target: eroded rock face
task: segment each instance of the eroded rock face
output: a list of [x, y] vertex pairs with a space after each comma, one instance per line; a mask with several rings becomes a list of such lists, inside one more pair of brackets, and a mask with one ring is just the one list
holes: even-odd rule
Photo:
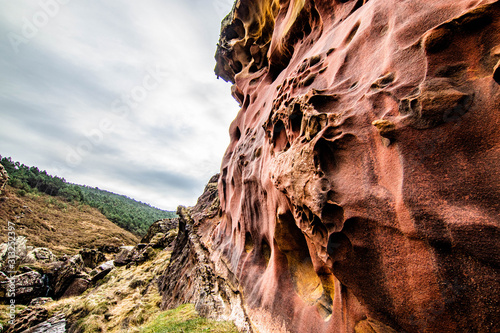
[[196, 206], [189, 208], [180, 206], [177, 211], [178, 219], [177, 218], [178, 231], [173, 247], [169, 265], [166, 270], [159, 279], [159, 289], [162, 295], [162, 309], [171, 309], [186, 303], [194, 303], [198, 313], [203, 316], [219, 320], [229, 320], [234, 322], [241, 332], [252, 332], [251, 326], [243, 305], [243, 299], [239, 289], [237, 280], [222, 258], [212, 255], [210, 248], [210, 236], [220, 219], [220, 210], [217, 186], [218, 174], [210, 180], [203, 194], [199, 199]]
[[80, 256], [81, 256], [85, 266], [91, 269], [93, 269], [106, 260], [105, 254], [100, 251], [101, 250], [91, 249], [86, 248], [79, 251]]
[[206, 241], [215, 258], [221, 259], [235, 276], [244, 295], [246, 312], [256, 331], [325, 332], [402, 332], [500, 331], [500, 135], [500, 2], [491, 0], [393, 1], [238, 0], [231, 14], [224, 20], [217, 55], [216, 75], [234, 83], [232, 93], [242, 107], [230, 129], [231, 141], [223, 161], [219, 186], [221, 213], [218, 225]]

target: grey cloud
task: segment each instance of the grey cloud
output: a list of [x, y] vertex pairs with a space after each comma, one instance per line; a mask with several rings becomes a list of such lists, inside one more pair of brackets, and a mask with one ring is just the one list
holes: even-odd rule
[[0, 107], [2, 110], [2, 123], [0, 126], [5, 131], [9, 131], [13, 125], [21, 126], [28, 130], [36, 131], [40, 131], [40, 134], [55, 135], [59, 135], [66, 138], [73, 136], [74, 133], [69, 129], [65, 127], [61, 120], [60, 114], [53, 112], [55, 107], [51, 106], [48, 107], [42, 103], [37, 103], [32, 101], [8, 99], [0, 100]]
[[[74, 182], [108, 189], [163, 207], [175, 208], [177, 204], [194, 203], [208, 179], [203, 179], [212, 167], [220, 165], [219, 155], [226, 148], [217, 146], [227, 142], [227, 129], [238, 108], [230, 96], [230, 87], [218, 84], [213, 73], [215, 47], [222, 17], [217, 16], [227, 0], [153, 1], [140, 5], [129, 0], [122, 2], [70, 2], [37, 37], [21, 47], [21, 53], [15, 54], [6, 39], [0, 40], [0, 85], [0, 154], [33, 164]], [[88, 130], [96, 128], [103, 117], [114, 117], [110, 113], [111, 103], [134, 86], [142, 84], [146, 68], [158, 62], [170, 66], [171, 75], [161, 87], [125, 119], [117, 121], [118, 131], [107, 134], [73, 165], [68, 165], [67, 157], [82, 141], [89, 140], [85, 135]], [[10, 13], [0, 13], [0, 34], [4, 36], [7, 31], [19, 31], [20, 27], [7, 22], [21, 22], [20, 18], [5, 19]], [[154, 27], [148, 26], [148, 15], [153, 13], [157, 21]], [[27, 0], [19, 0], [9, 6], [26, 6]], [[156, 158], [161, 154], [173, 154], [172, 159]], [[65, 26], [73, 31], [69, 39], [65, 34]], [[132, 156], [141, 156], [142, 160], [134, 160]], [[156, 164], [150, 166], [147, 156]], [[133, 9], [141, 8], [140, 14]], [[73, 50], [84, 50], [79, 54]]]

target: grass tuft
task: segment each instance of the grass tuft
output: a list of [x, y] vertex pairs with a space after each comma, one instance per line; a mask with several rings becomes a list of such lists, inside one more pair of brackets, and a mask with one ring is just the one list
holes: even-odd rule
[[199, 316], [196, 311], [193, 304], [184, 304], [175, 309], [162, 312], [148, 324], [140, 328], [139, 333], [173, 333], [177, 332], [190, 333], [206, 332], [217, 333], [237, 333], [238, 331], [235, 325], [230, 322], [222, 322], [210, 320]]

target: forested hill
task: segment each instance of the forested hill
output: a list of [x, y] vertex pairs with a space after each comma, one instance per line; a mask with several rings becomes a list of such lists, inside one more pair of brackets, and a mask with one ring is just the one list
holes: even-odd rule
[[176, 217], [175, 212], [160, 210], [145, 203], [139, 202], [128, 197], [96, 188], [85, 186], [79, 186], [83, 197], [83, 202], [91, 206], [99, 209], [108, 219], [127, 230], [142, 236], [146, 233], [150, 225], [154, 222], [161, 219]]
[[0, 154], [0, 162], [8, 172], [10, 178], [8, 184], [17, 189], [18, 194], [23, 195], [34, 192], [40, 192], [55, 196], [61, 197], [70, 202], [76, 201], [81, 202], [97, 209], [110, 220], [119, 226], [140, 236], [144, 235], [152, 223], [161, 219], [176, 217], [175, 212], [161, 210], [145, 203], [139, 202], [128, 197], [96, 188], [69, 183], [63, 178], [50, 175], [44, 170], [40, 170], [36, 167], [32, 166], [27, 166], [18, 162], [13, 161], [10, 157], [2, 157]]

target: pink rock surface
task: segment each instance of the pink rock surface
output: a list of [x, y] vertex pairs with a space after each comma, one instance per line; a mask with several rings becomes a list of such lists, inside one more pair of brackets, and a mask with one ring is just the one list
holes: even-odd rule
[[209, 237], [214, 257], [224, 261], [237, 278], [253, 328], [259, 332], [489, 332], [500, 331], [500, 69], [500, 2], [490, 0], [386, 1], [239, 0], [223, 24], [217, 55], [216, 75], [234, 83], [232, 91], [242, 108], [230, 128], [231, 141], [223, 161], [219, 188], [221, 211], [220, 222]]

